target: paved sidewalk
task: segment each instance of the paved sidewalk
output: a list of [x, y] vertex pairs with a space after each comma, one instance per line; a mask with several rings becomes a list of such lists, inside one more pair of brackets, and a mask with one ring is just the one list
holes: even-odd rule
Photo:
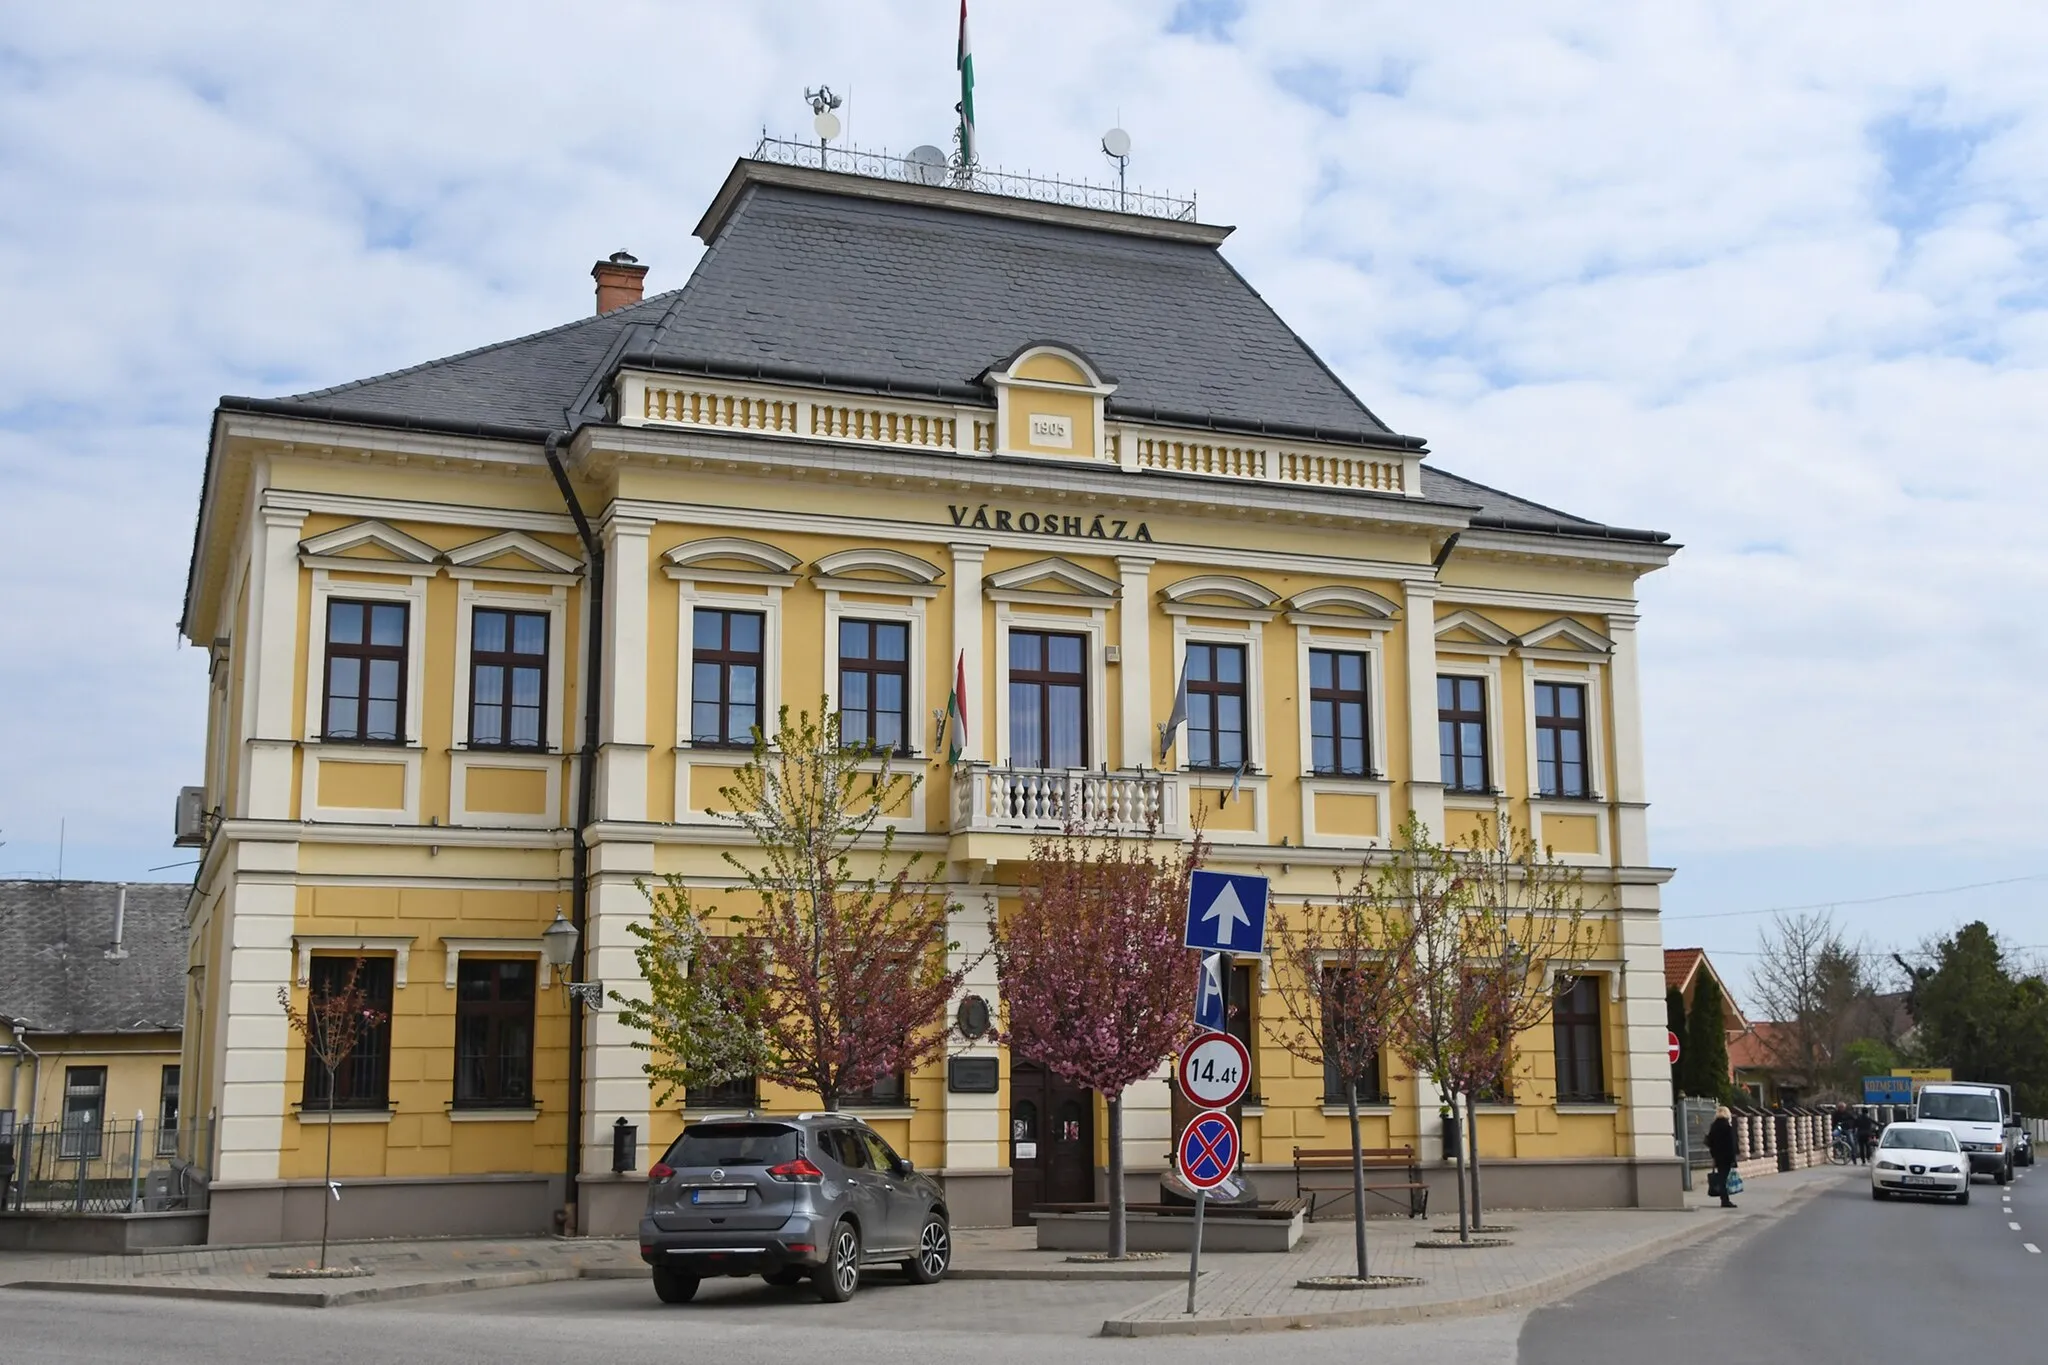
[[[958, 1230], [952, 1279], [1129, 1281], [1131, 1307], [1099, 1325], [1103, 1334], [1126, 1336], [1374, 1324], [1491, 1310], [1552, 1296], [1745, 1221], [1775, 1216], [1843, 1176], [1828, 1167], [1753, 1182], [1735, 1214], [1713, 1209], [1536, 1213], [1496, 1211], [1515, 1228], [1510, 1247], [1467, 1250], [1417, 1250], [1416, 1238], [1455, 1232], [1455, 1219], [1374, 1219], [1369, 1231], [1374, 1272], [1422, 1276], [1420, 1287], [1374, 1291], [1307, 1291], [1294, 1287], [1299, 1278], [1351, 1272], [1350, 1223], [1316, 1223], [1293, 1254], [1205, 1254], [1196, 1316], [1184, 1314], [1185, 1257], [1109, 1265], [1072, 1262], [1062, 1254], [1036, 1251], [1032, 1228]], [[329, 1264], [370, 1267], [372, 1276], [328, 1281], [269, 1279], [271, 1268], [314, 1264], [317, 1247], [176, 1249], [125, 1256], [61, 1256], [44, 1253], [0, 1253], [0, 1286], [206, 1299], [307, 1307], [330, 1307], [582, 1279], [639, 1279], [647, 1274], [632, 1239], [524, 1238], [355, 1242], [330, 1245]]]

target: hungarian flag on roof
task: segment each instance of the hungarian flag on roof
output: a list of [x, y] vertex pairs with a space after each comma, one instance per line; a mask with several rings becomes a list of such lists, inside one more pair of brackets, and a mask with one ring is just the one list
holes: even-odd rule
[[966, 0], [962, 0], [956, 65], [961, 79], [961, 97], [958, 109], [960, 116], [960, 154], [963, 165], [974, 165], [977, 157], [973, 93], [974, 85], [973, 62], [969, 37]]

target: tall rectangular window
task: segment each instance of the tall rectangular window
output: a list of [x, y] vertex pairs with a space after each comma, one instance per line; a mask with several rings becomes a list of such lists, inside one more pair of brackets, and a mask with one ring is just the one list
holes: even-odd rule
[[1439, 675], [1438, 682], [1441, 770], [1443, 785], [1450, 791], [1480, 793], [1490, 791], [1484, 680], [1478, 678]]
[[453, 1101], [456, 1108], [523, 1108], [533, 1104], [532, 1073], [536, 964], [533, 960], [479, 960], [465, 957], [458, 963], [455, 1072]]
[[908, 696], [909, 689], [908, 624], [901, 622], [842, 620], [839, 627], [839, 668], [838, 691], [842, 740], [850, 745], [871, 744], [877, 751], [909, 751]]
[[1086, 768], [1087, 762], [1085, 635], [1013, 630], [1009, 635], [1010, 754], [1012, 763], [1026, 768], [1053, 769]]
[[[384, 1022], [362, 1029], [353, 1052], [342, 1060], [335, 1070], [333, 1095], [335, 1109], [379, 1109], [387, 1107], [390, 1063], [392, 990], [394, 964], [392, 958], [365, 958], [357, 981], [365, 996], [365, 1006], [382, 1016]], [[315, 956], [310, 964], [309, 1003], [332, 996], [344, 988], [356, 966], [353, 958]], [[326, 1071], [308, 1043], [305, 1057], [302, 1109], [320, 1112], [328, 1107], [328, 1081]]]
[[698, 608], [693, 611], [692, 744], [750, 748], [754, 730], [760, 723], [760, 685], [763, 657], [764, 614], [756, 612]]
[[[1347, 1103], [1347, 1093], [1350, 1082], [1356, 1080], [1358, 1100], [1362, 1104], [1383, 1104], [1388, 1100], [1383, 1086], [1381, 1058], [1376, 1050], [1367, 1056], [1358, 1068], [1355, 1078], [1345, 1074], [1345, 1069], [1326, 1050], [1324, 1062], [1324, 1099], [1327, 1104]], [[1338, 989], [1340, 975], [1346, 969], [1333, 965], [1325, 965], [1323, 1001], [1344, 998]]]
[[59, 1145], [60, 1158], [85, 1160], [96, 1159], [101, 1155], [105, 1117], [107, 1070], [104, 1066], [68, 1066], [65, 1071], [64, 1103]]
[[332, 599], [327, 602], [325, 681], [321, 732], [326, 740], [389, 743], [404, 743], [403, 722], [407, 664], [408, 604]]
[[160, 1090], [157, 1144], [157, 1155], [174, 1155], [177, 1149], [177, 1131], [179, 1120], [181, 1081], [181, 1067], [176, 1064], [162, 1066]]
[[1586, 688], [1579, 684], [1538, 682], [1534, 685], [1539, 795], [1557, 797], [1585, 797], [1588, 793], [1586, 754]]
[[1553, 1021], [1558, 1100], [1562, 1101], [1606, 1102], [1601, 1024], [1601, 980], [1594, 976], [1577, 976], [1560, 983], [1553, 1011]]
[[1366, 657], [1363, 653], [1313, 650], [1309, 652], [1312, 755], [1312, 769], [1316, 774], [1362, 776], [1371, 773], [1371, 758], [1367, 737], [1367, 710]]
[[545, 743], [545, 685], [550, 621], [546, 613], [477, 608], [472, 621], [469, 745], [478, 748], [542, 748]]
[[1246, 683], [1246, 650], [1243, 645], [1190, 642], [1187, 647], [1185, 670], [1187, 693], [1187, 750], [1189, 767], [1205, 769], [1236, 769], [1245, 765]]

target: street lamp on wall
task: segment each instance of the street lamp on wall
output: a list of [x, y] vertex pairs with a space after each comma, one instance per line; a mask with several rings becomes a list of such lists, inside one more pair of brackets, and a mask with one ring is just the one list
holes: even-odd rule
[[[560, 984], [574, 961], [580, 936], [578, 929], [564, 917], [558, 908], [553, 921], [540, 935], [544, 962], [554, 970], [555, 980]], [[572, 1002], [585, 1008], [595, 1009], [600, 1007], [604, 997], [603, 983], [599, 981], [566, 982], [566, 988]]]

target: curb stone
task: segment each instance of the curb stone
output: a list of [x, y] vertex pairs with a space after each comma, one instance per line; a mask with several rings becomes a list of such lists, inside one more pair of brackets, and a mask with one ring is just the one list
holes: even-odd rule
[[1753, 1231], [1786, 1215], [1829, 1187], [1816, 1182], [1789, 1192], [1781, 1204], [1755, 1221], [1703, 1219], [1699, 1224], [1614, 1253], [1579, 1268], [1513, 1289], [1456, 1299], [1409, 1305], [1210, 1318], [1156, 1319], [1106, 1319], [1098, 1335], [1109, 1337], [1195, 1336], [1403, 1324], [1439, 1318], [1481, 1314], [1555, 1298], [1655, 1260], [1687, 1246], [1751, 1226]]

